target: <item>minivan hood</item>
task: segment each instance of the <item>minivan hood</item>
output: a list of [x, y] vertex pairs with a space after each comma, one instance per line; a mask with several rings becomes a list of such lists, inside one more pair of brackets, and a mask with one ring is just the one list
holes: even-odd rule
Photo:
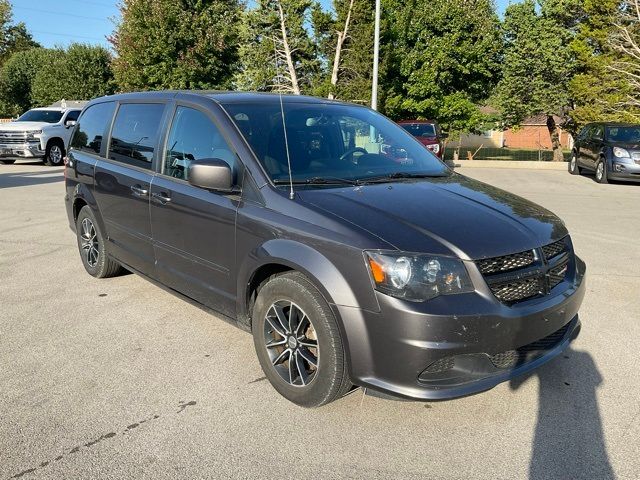
[[527, 200], [489, 185], [457, 174], [451, 176], [380, 184], [372, 184], [355, 187], [298, 190], [298, 194], [302, 200], [326, 212], [339, 217], [366, 230], [402, 251], [452, 255], [465, 259], [480, 259], [524, 251], [550, 243], [565, 236], [567, 231], [562, 221], [551, 212]]
[[640, 144], [636, 143], [632, 143], [614, 142], [609, 142], [611, 146], [612, 147], [616, 147], [623, 148], [629, 150], [636, 150], [640, 149]]
[[44, 122], [21, 121], [19, 122], [11, 122], [0, 124], [0, 131], [24, 131], [39, 130], [44, 127], [54, 125], [50, 123]]

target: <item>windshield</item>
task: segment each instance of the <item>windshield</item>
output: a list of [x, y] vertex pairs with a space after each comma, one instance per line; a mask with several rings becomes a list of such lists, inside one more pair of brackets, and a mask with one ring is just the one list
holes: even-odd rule
[[609, 141], [624, 143], [640, 143], [640, 126], [628, 126], [624, 127], [607, 127], [607, 137]]
[[401, 127], [407, 131], [414, 136], [419, 137], [417, 136], [430, 137], [436, 137], [435, 125], [431, 124], [422, 124], [415, 123], [411, 124], [401, 124]]
[[25, 113], [15, 121], [27, 121], [38, 122], [55, 123], [59, 122], [64, 112], [53, 110], [30, 110]]
[[[367, 108], [347, 105], [285, 102], [284, 112], [292, 177], [295, 182], [318, 183], [319, 178], [329, 181], [347, 180], [356, 181], [393, 175], [398, 179], [405, 175], [443, 176], [449, 174], [449, 170], [432, 154], [403, 129], [383, 116]], [[265, 103], [231, 103], [223, 105], [233, 119], [267, 172], [275, 183], [286, 183], [289, 178], [289, 173], [282, 116], [279, 102]]]

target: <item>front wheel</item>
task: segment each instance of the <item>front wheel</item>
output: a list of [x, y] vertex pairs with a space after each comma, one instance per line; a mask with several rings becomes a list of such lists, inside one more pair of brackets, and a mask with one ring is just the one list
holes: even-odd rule
[[0, 163], [8, 165], [14, 164], [16, 160], [14, 159], [2, 159], [1, 161], [0, 159]]
[[344, 347], [336, 320], [326, 300], [303, 274], [296, 272], [291, 272], [273, 278], [259, 291], [253, 310], [252, 330], [257, 356], [265, 375], [275, 389], [283, 396], [292, 402], [304, 407], [318, 407], [343, 396], [351, 387], [348, 375]]
[[63, 144], [59, 141], [53, 140], [47, 147], [45, 153], [44, 163], [49, 166], [62, 166], [63, 164], [65, 153]]
[[597, 182], [601, 184], [605, 184], [609, 183], [608, 178], [608, 172], [606, 160], [602, 159], [597, 163], [595, 177]]

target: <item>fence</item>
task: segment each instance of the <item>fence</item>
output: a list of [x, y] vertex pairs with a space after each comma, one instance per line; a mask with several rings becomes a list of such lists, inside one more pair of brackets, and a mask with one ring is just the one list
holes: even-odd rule
[[[498, 160], [521, 161], [552, 161], [553, 157], [553, 151], [546, 149], [536, 149], [532, 150], [507, 148], [483, 147], [478, 150], [472, 147], [460, 147], [459, 150], [459, 160], [465, 160], [469, 159], [469, 153], [473, 156], [473, 160]], [[454, 157], [454, 152], [458, 147], [446, 147], [444, 154], [444, 160], [452, 160]], [[571, 152], [568, 150], [563, 151], [564, 161], [569, 161]]]

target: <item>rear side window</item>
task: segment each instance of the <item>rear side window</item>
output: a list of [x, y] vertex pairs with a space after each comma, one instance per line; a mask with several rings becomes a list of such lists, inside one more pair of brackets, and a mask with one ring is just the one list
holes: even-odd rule
[[74, 132], [71, 142], [71, 147], [81, 151], [96, 154], [100, 153], [102, 143], [105, 132], [112, 119], [115, 108], [115, 102], [108, 102], [93, 105], [84, 111]]
[[109, 159], [130, 165], [146, 169], [151, 169], [165, 105], [161, 104], [122, 104], [117, 113], [112, 132], [109, 153]]

